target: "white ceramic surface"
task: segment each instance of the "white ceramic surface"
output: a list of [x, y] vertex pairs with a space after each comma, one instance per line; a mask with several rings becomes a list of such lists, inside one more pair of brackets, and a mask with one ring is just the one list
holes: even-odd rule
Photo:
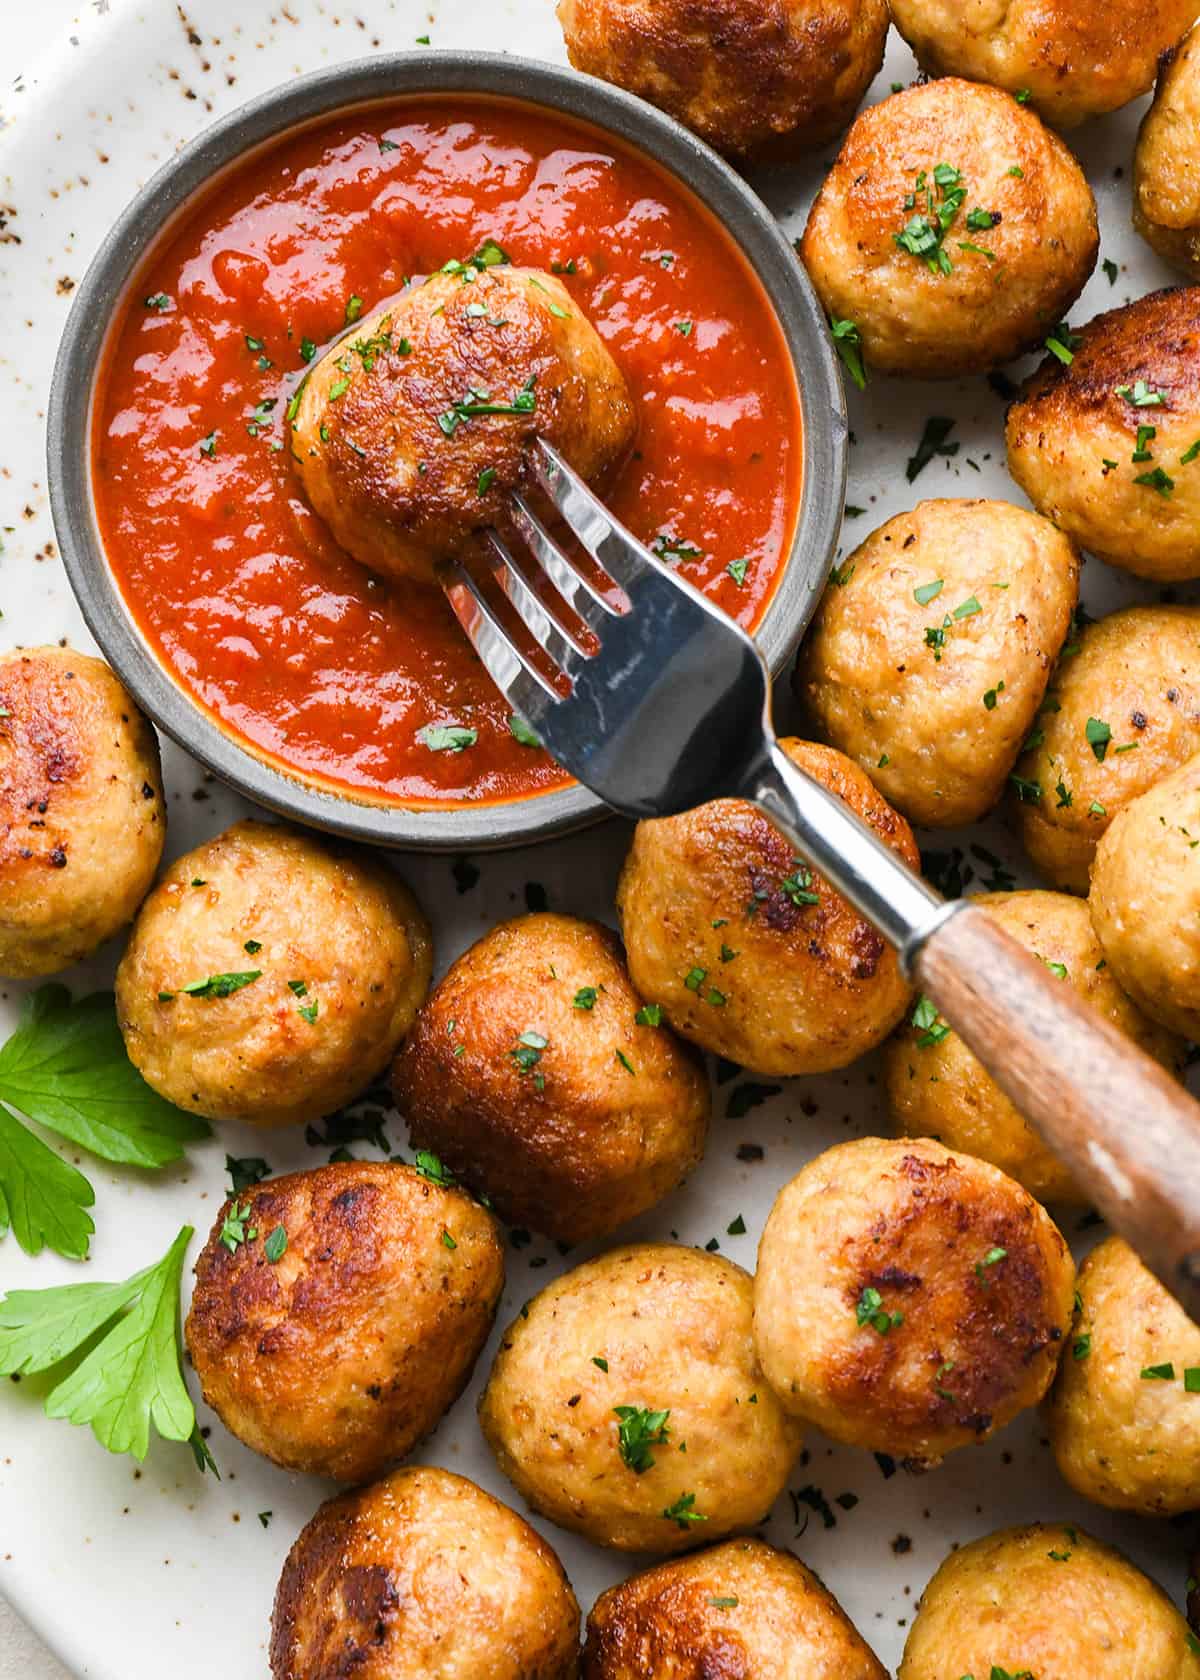
[[[3, 645], [60, 638], [87, 645], [54, 548], [43, 483], [44, 402], [54, 347], [74, 285], [117, 208], [178, 143], [252, 93], [315, 66], [431, 36], [433, 45], [499, 48], [562, 60], [563, 49], [549, 0], [159, 0], [2, 1], [4, 67], [0, 87], [0, 573]], [[105, 1454], [87, 1432], [44, 1419], [29, 1382], [0, 1389], [0, 1587], [76, 1674], [110, 1680], [218, 1674], [225, 1680], [261, 1680], [272, 1588], [285, 1552], [327, 1487], [274, 1469], [238, 1446], [202, 1411], [224, 1480], [200, 1479], [185, 1449], [157, 1443], [143, 1468]], [[815, 1434], [791, 1487], [822, 1489], [837, 1521], [830, 1529], [803, 1503], [780, 1500], [766, 1531], [818, 1569], [888, 1665], [895, 1667], [919, 1590], [951, 1545], [1005, 1523], [1039, 1518], [1072, 1520], [1120, 1543], [1179, 1596], [1188, 1535], [1176, 1526], [1116, 1520], [1068, 1495], [1047, 1455], [1035, 1418], [1026, 1418], [981, 1450], [959, 1452], [930, 1477], [884, 1476], [873, 1457], [835, 1448]], [[778, 1098], [739, 1121], [717, 1118], [707, 1161], [691, 1183], [627, 1235], [720, 1241], [722, 1252], [752, 1267], [757, 1235], [776, 1189], [813, 1153], [839, 1139], [886, 1128], [871, 1060], [844, 1075], [789, 1083]], [[851, 502], [866, 511], [848, 523], [848, 542], [925, 495], [993, 493], [1019, 499], [1003, 468], [1002, 402], [980, 379], [940, 387], [876, 383], [864, 399], [852, 392]], [[325, 1160], [298, 1137], [265, 1138], [231, 1127], [192, 1154], [191, 1166], [153, 1178], [84, 1163], [98, 1196], [90, 1277], [121, 1278], [160, 1253], [184, 1220], [206, 1232], [223, 1194], [223, 1154], [263, 1153], [281, 1170]], [[542, 882], [552, 906], [612, 919], [612, 891], [627, 832], [618, 824], [525, 854], [483, 860], [479, 884], [460, 894], [448, 859], [401, 859], [401, 868], [432, 911], [442, 965], [493, 921], [523, 906], [526, 882]], [[1137, 111], [1090, 126], [1074, 139], [1100, 197], [1105, 256], [1121, 265], [1115, 287], [1098, 270], [1075, 319], [1147, 291], [1170, 277], [1128, 230], [1128, 168]], [[238, 804], [172, 748], [166, 754], [173, 854], [225, 825]], [[473, 1476], [502, 1498], [515, 1497], [494, 1468], [474, 1425], [474, 1383], [420, 1456]], [[583, 1604], [631, 1566], [540, 1524], [563, 1558]], [[564, 1264], [547, 1244], [511, 1251], [502, 1320]], [[29, 1261], [8, 1237], [0, 1246], [0, 1287], [38, 1287], [80, 1276], [80, 1269], [49, 1255]], [[913, 488], [903, 470], [930, 413], [956, 416], [960, 455], [931, 465]], [[771, 202], [797, 232], [820, 173], [816, 167], [762, 183]], [[60, 1671], [8, 1639], [0, 1621], [0, 1671], [42, 1680]], [[1084, 594], [1093, 612], [1141, 595], [1090, 562]], [[913, 76], [912, 58], [895, 39], [873, 96]], [[1019, 846], [1001, 819], [977, 835], [1019, 871]], [[116, 951], [67, 978], [78, 988], [109, 980]], [[18, 988], [0, 994], [0, 1029], [14, 1021]], [[765, 1148], [762, 1162], [739, 1163], [735, 1150], [749, 1140]], [[404, 1148], [403, 1127], [392, 1119], [392, 1143]], [[739, 1213], [747, 1234], [725, 1234]]]

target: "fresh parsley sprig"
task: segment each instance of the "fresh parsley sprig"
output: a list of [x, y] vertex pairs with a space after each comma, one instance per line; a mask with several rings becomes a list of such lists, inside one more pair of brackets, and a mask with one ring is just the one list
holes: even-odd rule
[[128, 1059], [117, 1023], [112, 993], [97, 993], [73, 1003], [66, 987], [52, 982], [27, 996], [17, 1029], [0, 1049], [0, 1238], [11, 1228], [21, 1248], [35, 1256], [46, 1246], [67, 1258], [84, 1258], [94, 1226], [86, 1210], [95, 1202], [91, 1184], [17, 1117], [22, 1115], [106, 1161], [154, 1169], [181, 1158], [187, 1143], [209, 1135], [208, 1122], [175, 1108], [147, 1085]]
[[164, 1439], [193, 1443], [198, 1464], [211, 1463], [198, 1434], [194, 1410], [181, 1371], [180, 1284], [185, 1252], [194, 1230], [185, 1225], [161, 1259], [119, 1283], [90, 1282], [32, 1291], [12, 1291], [0, 1299], [0, 1375], [25, 1375], [46, 1371], [68, 1361], [71, 1365], [44, 1397], [46, 1416], [90, 1427], [102, 1447], [144, 1461], [148, 1450], [151, 1424]]

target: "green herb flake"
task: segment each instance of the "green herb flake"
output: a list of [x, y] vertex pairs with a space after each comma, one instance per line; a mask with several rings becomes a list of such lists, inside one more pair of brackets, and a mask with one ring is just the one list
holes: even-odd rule
[[687, 1530], [690, 1526], [709, 1520], [707, 1516], [695, 1510], [695, 1492], [690, 1492], [681, 1495], [671, 1506], [664, 1508], [661, 1514], [664, 1519], [675, 1522], [681, 1530]]
[[478, 732], [475, 728], [453, 724], [449, 725], [426, 725], [416, 733], [416, 740], [430, 750], [457, 753], [475, 745], [478, 739]]
[[744, 587], [748, 568], [750, 563], [748, 559], [740, 558], [729, 562], [726, 568], [727, 575], [731, 578], [738, 587]]
[[959, 453], [960, 445], [957, 441], [949, 442], [949, 437], [957, 422], [951, 418], [935, 416], [927, 420], [915, 454], [908, 461], [906, 471], [908, 482], [912, 483], [936, 456], [951, 458]]
[[235, 1196], [224, 1217], [219, 1235], [219, 1242], [231, 1253], [235, 1253], [240, 1245], [253, 1240], [257, 1235], [257, 1229], [247, 1223], [253, 1211], [250, 1204], [240, 1204]]
[[856, 1320], [860, 1327], [870, 1326], [882, 1337], [887, 1336], [893, 1328], [900, 1326], [904, 1321], [904, 1314], [899, 1311], [890, 1313], [883, 1308], [882, 1297], [878, 1289], [869, 1286], [863, 1288], [856, 1309]]
[[1173, 493], [1175, 486], [1175, 482], [1160, 465], [1150, 471], [1137, 475], [1134, 481], [1137, 485], [1149, 488], [1164, 498], [1169, 498]]
[[1103, 271], [1111, 286], [1115, 286], [1119, 275], [1119, 269], [1117, 263], [1111, 259], [1105, 259], [1102, 264]]
[[634, 1021], [636, 1025], [651, 1027], [661, 1027], [663, 1019], [663, 1010], [660, 1004], [644, 1004], [635, 1012]]
[[1132, 385], [1123, 385], [1115, 387], [1115, 394], [1136, 408], [1143, 408], [1167, 406], [1166, 396], [1159, 390], [1148, 385], [1144, 379], [1139, 379]]
[[264, 1253], [267, 1260], [272, 1264], [277, 1264], [288, 1248], [288, 1235], [286, 1229], [282, 1224], [278, 1224], [270, 1233], [264, 1242]]
[[615, 1051], [615, 1058], [629, 1075], [636, 1076], [636, 1070], [623, 1052], [619, 1049]]
[[830, 328], [836, 352], [858, 390], [865, 390], [868, 378], [862, 352], [862, 343], [860, 330], [854, 320], [830, 318]]
[[944, 587], [944, 579], [938, 578], [926, 584], [919, 586], [913, 590], [913, 596], [917, 603], [922, 606], [927, 605], [941, 594]]
[[666, 1444], [670, 1431], [668, 1423], [670, 1409], [655, 1410], [627, 1405], [612, 1408], [618, 1420], [618, 1449], [623, 1463], [640, 1476], [650, 1470], [656, 1461], [650, 1448]]
[[262, 970], [223, 972], [181, 985], [179, 991], [184, 994], [201, 999], [225, 999], [261, 978]]
[[573, 1007], [577, 1010], [588, 1012], [593, 1010], [598, 997], [600, 988], [593, 986], [584, 986], [577, 990], [573, 999]]
[[1106, 721], [1088, 717], [1085, 727], [1085, 737], [1099, 763], [1104, 761], [1112, 735], [1111, 728]]
[[1140, 1373], [1141, 1380], [1173, 1381], [1175, 1376], [1175, 1368], [1173, 1363], [1168, 1362], [1143, 1368]]

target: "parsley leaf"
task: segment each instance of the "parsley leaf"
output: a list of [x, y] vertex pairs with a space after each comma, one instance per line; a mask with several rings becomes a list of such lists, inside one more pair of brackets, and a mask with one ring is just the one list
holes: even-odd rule
[[459, 725], [427, 725], [418, 731], [416, 735], [417, 741], [432, 751], [460, 752], [476, 744], [479, 735], [476, 729]]
[[541, 739], [531, 727], [517, 714], [513, 712], [509, 719], [509, 725], [510, 733], [517, 742], [523, 746], [539, 749], [542, 745]]
[[11, 1291], [0, 1300], [0, 1375], [43, 1372], [86, 1349], [84, 1356], [49, 1390], [44, 1403], [47, 1416], [90, 1425], [99, 1443], [112, 1453], [129, 1453], [141, 1462], [147, 1454], [151, 1423], [163, 1438], [187, 1443], [195, 1431], [195, 1413], [181, 1374], [180, 1281], [185, 1252], [194, 1231], [184, 1225], [163, 1258], [120, 1283], [86, 1283], [32, 1291]]
[[85, 1258], [95, 1223], [85, 1210], [95, 1202], [92, 1187], [86, 1178], [0, 1106], [0, 1237], [11, 1228], [22, 1250], [34, 1257], [46, 1246], [68, 1259]]
[[670, 1507], [664, 1508], [661, 1514], [664, 1519], [676, 1522], [679, 1528], [686, 1531], [692, 1525], [709, 1520], [707, 1516], [695, 1510], [695, 1492], [690, 1492], [681, 1495]]
[[830, 327], [835, 350], [857, 388], [865, 391], [868, 377], [862, 354], [861, 330], [853, 320], [830, 318]]
[[101, 1158], [119, 1163], [155, 1168], [181, 1158], [185, 1144], [210, 1135], [209, 1123], [172, 1106], [147, 1085], [127, 1057], [116, 1018], [113, 993], [97, 993], [73, 1003], [65, 986], [51, 982], [26, 998], [18, 1028], [0, 1050], [0, 1100]]
[[665, 1444], [670, 1433], [668, 1423], [670, 1410], [658, 1410], [622, 1405], [613, 1409], [618, 1421], [618, 1445], [621, 1458], [625, 1465], [640, 1476], [653, 1467], [655, 1460], [650, 1447]]
[[1085, 726], [1085, 737], [1099, 763], [1104, 761], [1112, 734], [1109, 723], [1089, 716]]
[[914, 455], [908, 461], [906, 471], [908, 482], [912, 483], [935, 456], [955, 457], [961, 448], [958, 442], [948, 443], [949, 436], [957, 422], [952, 418], [933, 416], [926, 421], [921, 439]]

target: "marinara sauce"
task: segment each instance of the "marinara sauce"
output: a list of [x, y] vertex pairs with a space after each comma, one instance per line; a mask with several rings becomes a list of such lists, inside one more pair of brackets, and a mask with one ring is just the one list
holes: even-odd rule
[[[109, 563], [140, 627], [176, 679], [250, 748], [304, 779], [372, 800], [414, 805], [518, 798], [563, 784], [563, 772], [512, 733], [509, 712], [436, 589], [379, 582], [341, 551], [303, 500], [290, 464], [288, 405], [308, 363], [351, 321], [419, 277], [496, 240], [514, 262], [554, 270], [606, 342], [627, 380], [640, 418], [636, 448], [608, 496], [614, 512], [750, 629], [771, 598], [797, 516], [801, 448], [798, 398], [785, 342], [765, 292], [730, 239], [696, 200], [647, 159], [574, 122], [511, 101], [429, 97], [361, 109], [299, 132], [232, 169], [175, 224], [133, 284], [107, 358], [94, 410], [93, 467], [97, 511]], [[451, 724], [478, 734], [465, 750], [435, 750], [417, 738], [426, 727]]]

